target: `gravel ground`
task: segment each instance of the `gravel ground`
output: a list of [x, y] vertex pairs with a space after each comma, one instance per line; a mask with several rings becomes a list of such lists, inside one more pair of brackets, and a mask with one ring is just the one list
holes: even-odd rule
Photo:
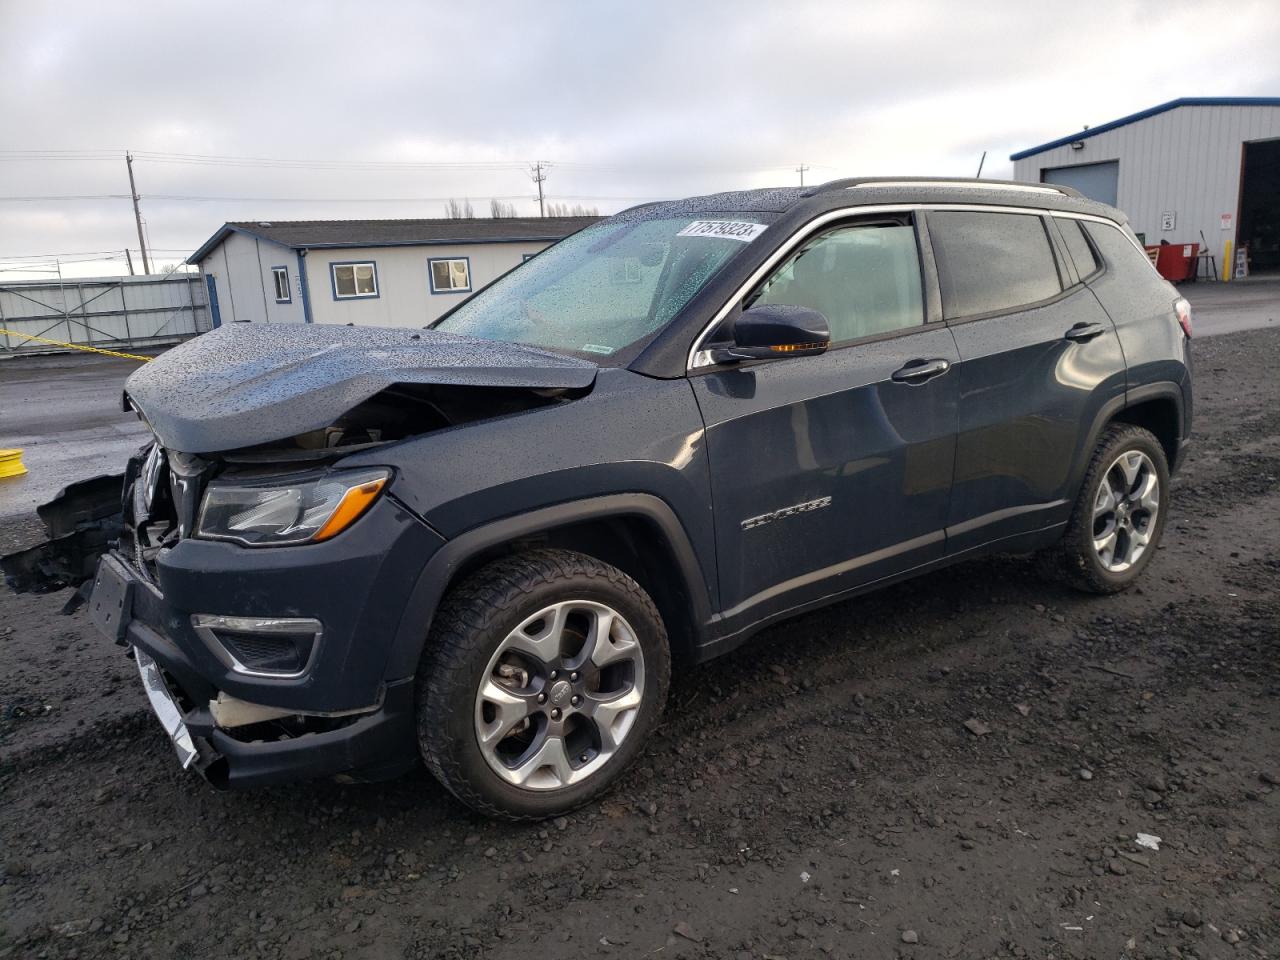
[[[646, 754], [610, 795], [567, 818], [532, 827], [495, 824], [470, 815], [421, 772], [385, 785], [317, 784], [225, 795], [178, 771], [169, 745], [148, 712], [132, 664], [77, 616], [57, 616], [64, 595], [0, 599], [0, 957], [730, 957], [1280, 957], [1280, 380], [1280, 331], [1260, 330], [1197, 341], [1197, 446], [1176, 487], [1164, 546], [1139, 588], [1116, 598], [1091, 598], [1037, 582], [1025, 558], [979, 560], [790, 622], [719, 662], [677, 672], [665, 723]], [[0, 522], [0, 551], [33, 537], [33, 522]], [[1159, 836], [1158, 851], [1137, 845], [1137, 833]]]

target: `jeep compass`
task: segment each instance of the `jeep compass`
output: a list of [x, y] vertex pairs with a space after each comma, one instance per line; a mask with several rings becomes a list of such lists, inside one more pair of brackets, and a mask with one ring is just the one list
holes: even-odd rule
[[55, 539], [3, 561], [14, 587], [35, 590], [82, 583], [92, 621], [130, 654], [181, 763], [221, 786], [242, 787], [320, 776], [387, 778], [422, 761], [457, 798], [483, 813], [521, 820], [563, 813], [602, 791], [636, 758], [663, 711], [672, 666], [720, 656], [776, 620], [991, 552], [1036, 553], [1043, 571], [1097, 595], [1129, 587], [1152, 561], [1169, 513], [1170, 479], [1190, 439], [1190, 307], [1154, 270], [1121, 213], [1062, 187], [982, 181], [856, 179], [805, 188], [735, 192], [635, 207], [572, 235], [490, 284], [427, 329], [231, 324], [176, 347], [131, 375], [123, 398], [155, 434], [118, 477], [82, 482], [41, 510]]

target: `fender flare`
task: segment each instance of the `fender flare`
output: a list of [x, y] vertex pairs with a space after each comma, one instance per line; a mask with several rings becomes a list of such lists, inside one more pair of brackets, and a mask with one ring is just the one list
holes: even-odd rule
[[1076, 492], [1071, 496], [1073, 504], [1082, 482], [1086, 468], [1103, 432], [1111, 421], [1125, 409], [1153, 399], [1169, 399], [1174, 403], [1179, 427], [1179, 441], [1185, 439], [1184, 400], [1181, 388], [1174, 381], [1157, 381], [1128, 389], [1124, 395], [1114, 397], [1099, 409], [1090, 428], [1089, 442], [1081, 451], [1072, 474], [1072, 481], [1069, 489]]
[[510, 541], [586, 521], [623, 517], [639, 517], [654, 524], [671, 548], [691, 604], [695, 630], [702, 630], [711, 618], [711, 603], [702, 569], [687, 533], [669, 504], [651, 494], [627, 493], [602, 496], [540, 508], [475, 527], [448, 541], [431, 556], [418, 577], [398, 626], [385, 674], [388, 681], [413, 676], [439, 604], [449, 584], [467, 561], [481, 552]]

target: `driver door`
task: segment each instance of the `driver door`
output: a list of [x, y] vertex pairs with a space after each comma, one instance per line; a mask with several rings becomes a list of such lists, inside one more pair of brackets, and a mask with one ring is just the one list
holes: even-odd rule
[[807, 241], [742, 302], [792, 304], [818, 310], [829, 320], [832, 347], [820, 356], [743, 363], [691, 372], [691, 382], [706, 425], [722, 604], [726, 620], [748, 623], [943, 557], [957, 433], [957, 378], [951, 371], [959, 359], [953, 336], [936, 315], [936, 296], [926, 297], [915, 224], [905, 215], [888, 220], [854, 221], [826, 230]]

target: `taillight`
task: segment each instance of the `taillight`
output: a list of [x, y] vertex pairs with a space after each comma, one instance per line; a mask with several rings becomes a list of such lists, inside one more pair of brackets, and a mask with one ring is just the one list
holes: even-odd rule
[[1192, 336], [1191, 305], [1185, 298], [1179, 298], [1174, 303], [1174, 308], [1177, 319], [1185, 335], [1189, 340]]

